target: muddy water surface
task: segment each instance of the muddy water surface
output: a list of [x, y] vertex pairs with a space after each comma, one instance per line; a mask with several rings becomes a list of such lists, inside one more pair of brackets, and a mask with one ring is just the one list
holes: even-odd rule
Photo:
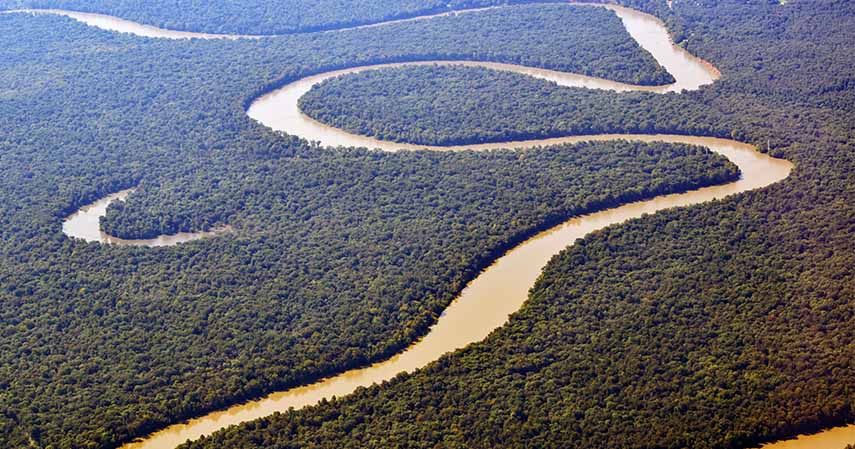
[[[668, 195], [572, 219], [526, 241], [498, 260], [468, 285], [424, 338], [393, 358], [366, 368], [349, 371], [311, 385], [272, 394], [263, 399], [240, 405], [181, 424], [171, 426], [140, 441], [126, 445], [123, 449], [171, 449], [189, 439], [195, 439], [228, 426], [269, 415], [275, 412], [317, 403], [319, 399], [346, 395], [358, 387], [384, 381], [403, 371], [412, 372], [448, 352], [485, 338], [491, 331], [505, 323], [509, 314], [519, 309], [543, 266], [553, 255], [592, 231], [666, 208], [695, 204], [765, 186], [786, 178], [792, 169], [790, 162], [769, 158], [747, 145], [728, 140], [699, 137], [655, 135], [599, 135], [456, 147], [432, 147], [437, 150], [516, 148], [591, 140], [623, 139], [697, 144], [705, 146], [733, 161], [742, 170], [742, 179], [736, 182], [680, 194]], [[427, 63], [475, 65], [500, 70], [507, 70], [553, 81], [561, 85], [622, 91], [677, 92], [696, 89], [717, 80], [720, 74], [714, 67], [672, 44], [662, 23], [656, 18], [627, 8], [606, 6], [616, 12], [632, 37], [675, 77], [676, 83], [665, 86], [635, 86], [579, 75], [494, 63], [435, 61]], [[331, 145], [361, 146], [391, 151], [426, 147], [390, 143], [351, 134], [319, 123], [300, 113], [296, 102], [312, 85], [334, 76], [400, 65], [362, 67], [322, 74], [295, 82], [254, 102], [248, 112], [251, 117], [273, 128]], [[97, 221], [111, 201], [125, 198], [131, 191], [122, 191], [83, 208], [64, 223], [63, 230], [70, 236], [87, 240], [123, 245], [164, 246], [201, 238], [201, 234], [166, 236], [147, 241], [126, 241], [102, 234]], [[165, 30], [103, 15], [57, 10], [38, 10], [27, 12], [65, 15], [98, 28], [156, 38], [185, 39], [189, 38], [218, 39], [257, 38], [261, 36], [223, 35]], [[855, 440], [855, 426], [834, 429], [815, 435], [767, 445], [763, 449], [840, 449]], [[367, 26], [379, 26], [446, 15], [439, 14]]]
[[63, 233], [72, 238], [80, 239], [90, 242], [115, 245], [156, 247], [171, 246], [221, 234], [230, 230], [227, 226], [208, 232], [182, 233], [158, 236], [157, 238], [150, 239], [130, 240], [114, 237], [102, 231], [100, 225], [100, 218], [105, 215], [108, 207], [113, 201], [122, 201], [135, 190], [129, 189], [111, 194], [81, 208], [63, 222]]

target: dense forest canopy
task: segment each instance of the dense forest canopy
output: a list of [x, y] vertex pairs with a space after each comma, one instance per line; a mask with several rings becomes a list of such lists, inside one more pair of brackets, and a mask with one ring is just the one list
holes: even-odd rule
[[150, 0], [143, 2], [132, 0], [0, 0], [0, 9], [37, 8], [49, 8], [104, 14], [173, 30], [219, 33], [269, 35], [332, 30], [398, 19], [445, 13], [453, 11], [513, 4], [563, 2], [563, 0], [434, 0], [245, 0], [238, 2], [203, 2], [191, 0]]
[[343, 27], [397, 18], [448, 11], [447, 2], [443, 0], [278, 0], [271, 1], [249, 0], [237, 2], [215, 2], [184, 0], [159, 0], [142, 2], [130, 0], [1, 0], [0, 8], [56, 8], [76, 11], [107, 14], [168, 29], [222, 33], [273, 34], [301, 32]]
[[[725, 132], [760, 143], [798, 163], [796, 172], [780, 185], [714, 203], [659, 214], [591, 235], [553, 260], [531, 294], [530, 300], [508, 324], [483, 342], [447, 356], [426, 369], [342, 399], [248, 423], [191, 444], [188, 448], [409, 447], [745, 448], [764, 440], [855, 420], [855, 336], [851, 324], [855, 316], [855, 180], [851, 177], [855, 164], [855, 87], [852, 83], [855, 4], [843, 1], [712, 1], [674, 2], [674, 11], [662, 14], [683, 44], [724, 70], [722, 81], [695, 94], [644, 98], [650, 109], [645, 117], [657, 129], [674, 126], [673, 133], [708, 126], [711, 133]], [[346, 78], [317, 89], [334, 95], [332, 87], [360, 84], [362, 98], [314, 98], [318, 105], [369, 105], [382, 103], [371, 96], [413, 87], [414, 103], [434, 93], [422, 71], [438, 70], [443, 77], [454, 78], [454, 69], [408, 69], [387, 73], [389, 87], [376, 82], [381, 73]], [[632, 126], [639, 117], [614, 121], [614, 113], [593, 118], [596, 126]], [[358, 120], [369, 132], [393, 114], [381, 113]], [[472, 110], [464, 123], [488, 123], [493, 113]], [[473, 71], [486, 84], [503, 81], [501, 73]], [[533, 110], [545, 100], [532, 96], [512, 100]], [[662, 2], [626, 2], [659, 13]], [[491, 92], [474, 91], [461, 99], [495, 98]], [[607, 104], [616, 98], [592, 92]], [[412, 74], [409, 87], [398, 75]], [[539, 92], [554, 91], [542, 83]], [[438, 120], [439, 129], [453, 128]]]
[[[662, 193], [732, 180], [737, 174], [731, 164], [696, 147], [618, 142], [516, 151], [388, 154], [362, 149], [325, 149], [263, 127], [245, 116], [245, 102], [282, 81], [345, 65], [439, 57], [540, 62], [586, 71], [609, 48], [593, 45], [585, 30], [525, 28], [518, 22], [546, 20], [534, 9], [523, 8], [343, 33], [236, 42], [147, 40], [101, 31], [62, 17], [0, 14], [0, 276], [0, 440], [3, 447], [105, 448], [191, 415], [385, 357], [419, 337], [470, 278], [502, 252], [526, 236], [573, 214]], [[114, 207], [105, 221], [107, 230], [127, 237], [229, 222], [236, 231], [223, 237], [162, 249], [107, 247], [68, 239], [59, 230], [64, 217], [92, 199], [132, 186], [140, 186], [123, 207]], [[627, 47], [625, 64], [650, 75], [661, 69], [636, 47]], [[605, 11], [583, 16], [605, 24], [618, 20]], [[619, 58], [597, 69], [621, 75]], [[520, 31], [500, 38], [494, 29], [506, 26]], [[544, 42], [527, 49], [526, 40]], [[548, 42], [563, 42], [559, 52]]]
[[[635, 133], [669, 132], [682, 124], [683, 133], [693, 130], [684, 124], [689, 120], [697, 133], [726, 136], [729, 132], [725, 119], [697, 106], [681, 114], [673, 114], [675, 108], [686, 103], [675, 94], [661, 100], [661, 94], [634, 92], [616, 94], [605, 103], [600, 93], [589, 89], [563, 87], [552, 82], [515, 73], [479, 67], [447, 66], [410, 66], [400, 68], [375, 70], [332, 78], [313, 87], [300, 101], [299, 106], [304, 113], [321, 122], [358, 134], [371, 136], [383, 140], [431, 145], [450, 145], [535, 139], [573, 134], [601, 134], [617, 129]], [[651, 105], [662, 105], [661, 119], [651, 120]], [[723, 125], [716, 130], [717, 122]]]
[[[585, 72], [597, 57], [577, 58], [578, 32], [569, 27], [543, 28], [534, 6], [349, 32], [244, 42], [162, 42], [100, 32], [64, 18], [0, 15], [0, 366], [0, 439], [5, 447], [106, 448], [177, 419], [383, 357], [418, 337], [466, 281], [501, 251], [531, 232], [582, 209], [734, 177], [731, 166], [694, 147], [620, 143], [548, 148], [527, 152], [385, 154], [361, 149], [325, 149], [266, 129], [246, 117], [243, 107], [259, 93], [306, 74], [360, 64], [437, 58], [485, 59]], [[855, 142], [851, 44], [855, 39], [855, 5], [845, 1], [675, 1], [673, 13], [660, 1], [626, 2], [663, 16], [682, 44], [724, 70], [722, 81], [694, 93], [658, 96], [576, 91], [573, 95], [612, 107], [590, 117], [589, 128], [611, 133], [639, 130], [739, 137], [798, 163], [790, 178], [774, 187], [705, 205], [650, 216], [590, 236], [552, 261], [522, 311], [486, 341], [442, 359], [428, 369], [308, 410], [275, 416], [221, 432], [193, 447], [494, 447], [664, 447], [748, 447], [749, 442], [853, 420], [855, 213]], [[107, 248], [68, 239], [59, 232], [62, 217], [96, 197], [136, 184], [141, 189], [104, 221], [109, 230], [127, 236], [232, 223], [233, 235], [167, 249]], [[656, 66], [600, 68], [619, 78], [639, 67], [655, 75]], [[518, 99], [519, 108], [538, 106], [539, 98]], [[625, 61], [643, 61], [646, 56], [629, 52]], [[641, 103], [622, 116], [626, 100]]]

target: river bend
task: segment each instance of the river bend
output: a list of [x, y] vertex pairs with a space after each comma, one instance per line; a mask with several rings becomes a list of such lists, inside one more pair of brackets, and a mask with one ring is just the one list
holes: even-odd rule
[[[367, 66], [320, 74], [295, 81], [254, 101], [247, 112], [249, 116], [272, 128], [332, 146], [361, 146], [392, 151], [407, 149], [456, 150], [467, 149], [520, 148], [595, 140], [602, 141], [621, 139], [702, 145], [726, 157], [739, 167], [742, 177], [737, 181], [678, 194], [667, 195], [573, 218], [525, 241], [497, 260], [468, 285], [444, 312], [426, 336], [392, 358], [361, 369], [351, 370], [309, 385], [271, 394], [262, 399], [238, 405], [183, 423], [170, 426], [135, 442], [124, 445], [121, 449], [171, 449], [189, 439], [195, 439], [226, 427], [290, 409], [314, 404], [324, 398], [345, 396], [357, 388], [388, 380], [401, 372], [411, 372], [437, 359], [444, 354], [485, 338], [490, 332], [506, 323], [509, 315], [521, 307], [542, 268], [551, 257], [590, 232], [664, 209], [702, 203], [713, 199], [764, 187], [786, 178], [793, 168], [791, 163], [760, 153], [752, 146], [731, 140], [696, 136], [622, 134], [566, 137], [526, 141], [445, 147], [399, 144], [356, 135], [320, 123], [306, 116], [299, 110], [298, 101], [313, 85], [330, 78], [362, 71], [417, 64], [457, 64], [511, 71], [553, 81], [560, 85], [621, 91], [678, 92], [697, 89], [718, 79], [720, 74], [713, 66], [673, 44], [662, 22], [652, 16], [627, 8], [609, 5], [593, 5], [610, 9], [619, 16], [630, 35], [677, 79], [674, 84], [662, 86], [635, 86], [592, 77], [514, 65], [471, 61], [435, 61]], [[166, 246], [203, 237], [199, 234], [171, 236], [147, 241], [126, 241], [103, 234], [96, 223], [111, 201], [125, 198], [131, 191], [122, 191], [104, 198], [69, 217], [63, 227], [68, 235], [92, 241], [122, 245]], [[260, 38], [264, 36], [222, 35], [164, 30], [104, 15], [58, 10], [24, 10], [18, 12], [61, 14], [100, 28], [148, 37], [179, 39], [193, 38], [214, 39]], [[855, 441], [855, 426], [832, 429], [818, 434], [765, 445], [763, 449], [841, 449], [848, 443]], [[364, 28], [425, 19], [450, 14], [446, 13], [351, 28]]]
[[150, 239], [123, 239], [112, 236], [101, 230], [100, 218], [106, 215], [107, 208], [113, 201], [123, 201], [136, 189], [128, 189], [108, 195], [80, 208], [63, 222], [63, 233], [69, 237], [86, 241], [112, 245], [130, 246], [162, 247], [175, 245], [218, 235], [231, 230], [227, 225], [207, 232], [184, 232], [160, 236]]

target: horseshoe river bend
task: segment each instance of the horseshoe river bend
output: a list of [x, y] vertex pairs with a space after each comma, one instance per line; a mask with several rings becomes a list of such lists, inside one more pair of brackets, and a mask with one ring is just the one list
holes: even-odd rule
[[[394, 143], [357, 135], [315, 121], [299, 111], [298, 100], [315, 85], [330, 78], [370, 70], [409, 65], [427, 64], [476, 66], [519, 73], [552, 81], [559, 85], [616, 91], [640, 90], [661, 93], [693, 90], [715, 82], [721, 76], [714, 67], [673, 44], [663, 23], [654, 17], [631, 9], [615, 6], [589, 5], [611, 9], [619, 16], [630, 35], [676, 79], [675, 83], [663, 86], [635, 86], [592, 77], [514, 65], [471, 61], [433, 61], [356, 67], [303, 78], [256, 99], [247, 111], [250, 117], [273, 129], [331, 146], [360, 146], [391, 151], [424, 149], [442, 151], [512, 148], [522, 149], [551, 144], [624, 139], [651, 142], [683, 143], [703, 146], [727, 158], [740, 168], [741, 176], [738, 181], [677, 194], [666, 195], [570, 219], [523, 242], [498, 259], [471, 282], [444, 312], [426, 336], [392, 358], [367, 367], [345, 372], [310, 385], [273, 393], [261, 399], [241, 404], [163, 429], [137, 441], [125, 445], [122, 449], [171, 449], [188, 440], [196, 439], [226, 427], [279, 412], [314, 404], [324, 398], [345, 396], [357, 388], [389, 380], [401, 372], [411, 372], [428, 364], [442, 355], [483, 339], [523, 305], [531, 287], [550, 258], [590, 232], [664, 209], [692, 205], [767, 186], [786, 178], [794, 167], [790, 162], [773, 158], [744, 143], [731, 140], [698, 136], [668, 135], [609, 135], [575, 136], [536, 140], [447, 147], [435, 147]], [[205, 233], [188, 233], [141, 241], [128, 241], [114, 238], [100, 231], [99, 220], [110, 202], [128, 197], [130, 190], [115, 193], [83, 208], [65, 220], [63, 231], [70, 237], [116, 245], [167, 246], [214, 236], [229, 229], [220, 229]], [[154, 38], [184, 39], [189, 38], [218, 39], [260, 38], [262, 36], [229, 36], [164, 30], [108, 16], [59, 10], [23, 10], [17, 12], [63, 15], [100, 28]], [[765, 449], [840, 449], [855, 440], [855, 426], [832, 429], [818, 434], [765, 445]], [[433, 15], [405, 20], [428, 20]]]

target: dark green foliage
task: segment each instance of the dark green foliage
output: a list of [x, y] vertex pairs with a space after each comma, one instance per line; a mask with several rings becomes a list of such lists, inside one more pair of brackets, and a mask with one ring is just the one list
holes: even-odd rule
[[[225, 431], [188, 448], [335, 447], [603, 448], [683, 448], [746, 447], [758, 435], [788, 435], [804, 429], [791, 424], [852, 417], [853, 330], [855, 283], [852, 273], [851, 235], [855, 214], [826, 192], [760, 192], [717, 204], [667, 212], [592, 235], [551, 261], [524, 308], [508, 324], [485, 341], [442, 359], [422, 372], [358, 392], [352, 397]], [[829, 213], [819, 213], [809, 205], [830, 201]], [[805, 223], [822, 219], [823, 228], [808, 230]]]
[[404, 28], [411, 30], [422, 30], [422, 38], [431, 40], [430, 48], [438, 55], [443, 53], [456, 59], [459, 46], [467, 49], [465, 59], [507, 62], [599, 77], [622, 82], [645, 85], [663, 85], [675, 81], [646, 51], [642, 50], [626, 31], [620, 19], [612, 12], [605, 9], [587, 6], [548, 5], [502, 8], [407, 24]]
[[33, 8], [52, 8], [106, 14], [167, 29], [216, 33], [270, 35], [332, 30], [392, 20], [444, 13], [452, 11], [515, 4], [564, 2], [555, 0], [331, 0], [245, 0], [238, 2], [223, 2], [184, 0], [149, 0], [142, 2], [131, 0], [0, 0], [0, 9]]
[[447, 11], [445, 0], [248, 0], [239, 1], [149, 0], [143, 2], [131, 0], [0, 0], [0, 8], [54, 8], [107, 14], [168, 29], [222, 33], [265, 34], [277, 34], [332, 29], [392, 19]]
[[[724, 79], [702, 92], [642, 99], [649, 109], [646, 119], [656, 127], [676, 126], [673, 133], [710, 125], [712, 132], [770, 144], [771, 150], [797, 162], [796, 171], [779, 185], [709, 204], [661, 213], [596, 233], [552, 259], [522, 310], [505, 326], [483, 342], [446, 357], [422, 371], [306, 410], [278, 415], [223, 431], [188, 448], [396, 447], [503, 448], [746, 448], [756, 443], [855, 420], [855, 236], [855, 90], [848, 80], [853, 72], [852, 44], [855, 40], [855, 3], [842, 1], [743, 2], [710, 1], [676, 2], [674, 11], [663, 14], [685, 45], [723, 69]], [[594, 116], [594, 126], [608, 128], [616, 113]], [[638, 2], [644, 9], [662, 11], [660, 2]], [[592, 94], [605, 103], [618, 102], [616, 95]]]
[[[694, 147], [626, 143], [581, 145], [524, 152], [387, 154], [358, 149], [327, 150], [264, 128], [246, 117], [243, 107], [253, 94], [291, 78], [343, 65], [435, 57], [480, 58], [478, 41], [498, 25], [516, 23], [513, 13], [486, 14], [491, 27], [480, 27], [474, 14], [465, 29], [444, 28], [452, 19], [343, 33], [241, 42], [164, 41], [141, 39], [95, 30], [60, 17], [0, 14], [0, 336], [0, 447], [105, 448], [186, 417], [381, 358], [418, 338], [470, 277], [518, 240], [575, 212], [734, 178], [733, 166]], [[64, 216], [105, 193], [140, 185], [122, 209], [115, 208], [105, 224], [116, 233], [132, 236], [228, 222], [236, 231], [221, 238], [162, 249], [107, 247], [66, 239], [59, 230]], [[568, 42], [580, 33], [536, 29], [494, 42], [494, 59], [511, 61], [532, 56], [520, 53], [525, 39], [553, 37]], [[572, 48], [549, 63], [578, 65], [594, 60], [593, 55], [574, 63]], [[441, 43], [427, 49], [426, 38]]]
[[[630, 143], [596, 144], [519, 152], [469, 153], [404, 153], [393, 155], [361, 151], [318, 151], [316, 155], [247, 163], [239, 167], [197, 167], [200, 177], [174, 177], [166, 171], [156, 190], [147, 182], [122, 211], [127, 223], [160, 230], [160, 217], [195, 209], [213, 221], [224, 219], [236, 227], [233, 235], [167, 250], [106, 249], [91, 245], [66, 245], [61, 254], [44, 256], [65, 266], [7, 274], [2, 284], [14, 292], [3, 309], [18, 300], [36, 301], [44, 312], [18, 310], [9, 318], [31, 322], [35, 327], [8, 327], [6, 344], [19, 349], [5, 354], [4, 365], [28, 374], [9, 378], [8, 390], [15, 400], [4, 405], [22, 413], [27, 427], [41, 429], [40, 443], [78, 446], [97, 438], [83, 429], [120, 438], [192, 413], [381, 358], [409, 343], [430, 324], [463, 285], [502, 251], [531, 233], [570, 215], [672, 191], [733, 179], [738, 174], [726, 163], [697, 148]], [[52, 314], [62, 310], [62, 320], [51, 326]], [[62, 338], [71, 329], [88, 337]], [[62, 358], [51, 359], [44, 351], [63, 353]]]
[[[483, 58], [468, 38], [489, 33], [476, 27], [426, 32], [447, 22], [398, 25], [383, 29], [255, 42], [153, 42], [91, 30], [59, 18], [0, 17], [0, 350], [0, 440], [4, 446], [104, 447], [177, 418], [356, 364], [412, 340], [479, 264], [474, 254], [491, 246], [473, 239], [469, 260], [419, 266], [448, 255], [419, 253], [430, 238], [438, 252], [473, 235], [487, 235], [494, 246], [546, 223], [551, 211], [568, 209], [570, 168], [556, 165], [568, 152], [541, 150], [531, 163], [517, 153], [383, 155], [360, 150], [326, 151], [264, 129], [246, 118], [241, 107], [255, 93], [292, 78], [333, 67], [438, 56]], [[678, 2], [671, 23], [684, 37], [708, 22], [707, 37], [690, 39], [687, 45], [725, 70], [722, 82], [696, 93], [643, 98], [649, 113], [620, 123], [610, 114], [593, 117], [597, 128], [618, 132], [647, 123], [662, 131], [739, 136], [798, 162], [796, 172], [781, 185], [715, 203], [651, 216], [595, 235], [553, 260], [527, 307], [486, 342], [447, 357], [422, 372], [320, 407], [249, 423], [195, 444], [199, 447], [538, 447], [746, 447], [749, 441], [852, 420], [853, 306], [855, 143], [849, 44], [855, 40], [852, 2], [688, 2]], [[103, 248], [67, 240], [58, 232], [62, 216], [95, 197], [139, 183], [143, 189], [107, 224], [130, 234], [228, 221], [238, 228], [236, 235], [170, 249]], [[525, 58], [516, 45], [537, 35], [514, 34], [497, 43], [499, 59]], [[362, 224], [387, 222], [404, 230], [388, 236]], [[554, 40], [571, 31], [549, 30], [540, 34]], [[425, 233], [451, 217], [455, 227]], [[614, 93], [595, 92], [602, 102], [614, 101]], [[291, 198], [292, 188], [309, 197]]]
[[[477, 67], [447, 66], [414, 66], [365, 72], [330, 79], [316, 86], [301, 99], [300, 108], [308, 115], [320, 121], [358, 134], [369, 135], [384, 140], [432, 145], [454, 145], [474, 143], [525, 140], [568, 135], [602, 134], [617, 129], [638, 133], [668, 132], [687, 119], [686, 115], [669, 114], [673, 117], [651, 120], [651, 102], [663, 104], [668, 114], [685, 102], [674, 95], [663, 101], [658, 94], [642, 93], [620, 93], [604, 103], [601, 93], [587, 89], [561, 87], [554, 83], [520, 74]], [[720, 116], [709, 119], [712, 114], [696, 106], [689, 110], [692, 114], [705, 115], [703, 123], [709, 128], [723, 120]], [[726, 134], [704, 129], [696, 131], [705, 134]]]
[[[791, 182], [780, 188], [713, 205], [666, 213], [594, 235], [554, 260], [535, 289], [530, 302], [506, 327], [482, 344], [445, 359], [423, 372], [321, 407], [269, 419], [226, 432], [193, 447], [272, 447], [264, 442], [278, 442], [281, 447], [352, 447], [566, 447], [569, 441], [576, 447], [744, 447], [758, 436], [791, 435], [820, 423], [852, 419], [853, 357], [853, 255], [851, 238], [855, 216], [845, 200], [855, 194], [845, 176], [826, 176], [824, 191], [805, 193]], [[835, 148], [840, 152], [852, 152], [852, 144]]]
[[[448, 258], [473, 251], [486, 261], [493, 248], [505, 248], [510, 242], [497, 241], [470, 228], [459, 247], [447, 241], [444, 249], [417, 248], [417, 232], [444, 233], [443, 229], [454, 228], [452, 216], [461, 213], [473, 220], [478, 210], [497, 215], [512, 204], [524, 209], [496, 220], [523, 223], [526, 230], [503, 231], [505, 225], [490, 225], [496, 235], [523, 235], [567, 217], [632, 201], [665, 191], [686, 190], [698, 186], [725, 182], [739, 176], [733, 165], [701, 148], [621, 142], [576, 144], [523, 151], [470, 152], [459, 154], [424, 152], [385, 155], [374, 152], [340, 150], [322, 157], [305, 156], [282, 162], [255, 162], [225, 167], [198, 167], [196, 176], [162, 176], [154, 186], [146, 183], [124, 203], [115, 203], [101, 224], [110, 234], [126, 238], [148, 238], [167, 233], [205, 228], [205, 224], [250, 224], [255, 231], [265, 233], [267, 240], [292, 239], [283, 235], [295, 228], [342, 225], [342, 229], [324, 230], [344, 239], [361, 233], [347, 227], [357, 224], [375, 230], [362, 238], [386, 240], [391, 247], [412, 246], [407, 252], [448, 252]], [[411, 210], [438, 220], [436, 226], [419, 219], [411, 233], [406, 231], [407, 223], [392, 217], [409, 216]], [[524, 179], [539, 185], [543, 196], [528, 191]], [[430, 193], [411, 199], [409, 189]], [[591, 185], [608, 193], [589, 191]], [[451, 278], [460, 269], [448, 268]], [[385, 211], [376, 217], [374, 207]], [[342, 200], [348, 197], [361, 207]], [[383, 217], [385, 222], [370, 223]]]

